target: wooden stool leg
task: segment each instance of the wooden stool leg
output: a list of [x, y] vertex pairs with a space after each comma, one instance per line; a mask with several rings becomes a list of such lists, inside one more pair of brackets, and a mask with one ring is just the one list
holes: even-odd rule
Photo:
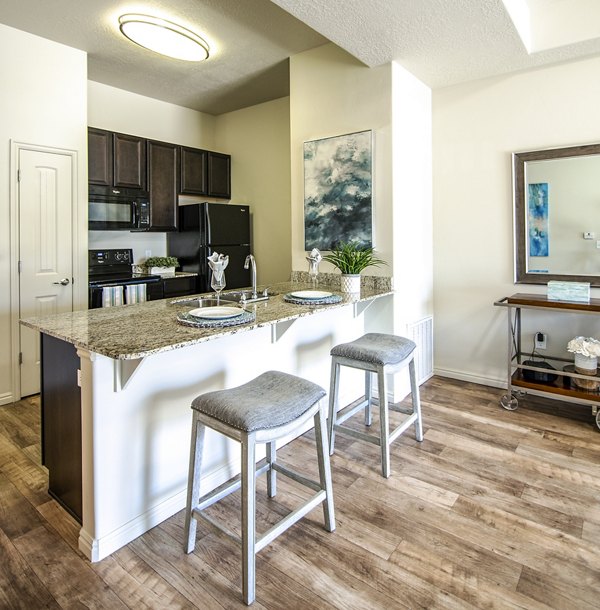
[[337, 416], [337, 405], [339, 385], [339, 379], [340, 365], [333, 358], [331, 368], [331, 374], [329, 398], [329, 417], [328, 422], [329, 434], [329, 452], [332, 456], [334, 452], [335, 432], [335, 427]]
[[197, 519], [192, 516], [192, 511], [199, 499], [201, 472], [201, 465], [205, 430], [205, 426], [198, 421], [197, 415], [194, 411], [192, 422], [192, 431], [191, 436], [187, 500], [185, 518], [184, 541], [185, 539], [185, 552], [189, 553], [193, 551], [195, 547], [196, 532], [197, 526]]
[[423, 431], [421, 411], [419, 389], [416, 379], [415, 365], [414, 358], [409, 362], [409, 370], [411, 389], [411, 393], [413, 412], [417, 414], [417, 417], [415, 423], [415, 436], [417, 441], [421, 442], [423, 439]]
[[242, 513], [241, 517], [242, 527], [242, 560], [243, 600], [249, 606], [255, 599], [255, 493], [256, 466], [255, 461], [255, 434], [242, 434], [241, 442], [242, 448], [241, 483], [242, 499]]
[[319, 410], [314, 417], [316, 447], [317, 451], [319, 474], [321, 488], [325, 490], [326, 494], [326, 498], [323, 505], [325, 529], [330, 532], [335, 531], [335, 522], [334, 507], [330, 463], [326, 432], [326, 422], [324, 408], [320, 405]]
[[387, 385], [386, 375], [383, 370], [377, 372], [378, 378], [378, 386], [380, 414], [380, 442], [382, 465], [382, 473], [385, 478], [389, 478], [390, 474], [390, 454], [388, 410]]
[[372, 422], [372, 376], [370, 371], [365, 371], [365, 399], [367, 403], [364, 414], [365, 417], [364, 422], [366, 426], [371, 426]]
[[273, 498], [276, 494], [276, 471], [272, 467], [276, 460], [276, 442], [274, 441], [266, 444], [266, 453], [267, 461], [270, 467], [267, 473], [267, 493], [268, 497]]

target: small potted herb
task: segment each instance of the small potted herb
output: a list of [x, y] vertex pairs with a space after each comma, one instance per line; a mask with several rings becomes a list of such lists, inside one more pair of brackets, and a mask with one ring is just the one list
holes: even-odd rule
[[332, 249], [330, 254], [323, 256], [323, 259], [331, 263], [341, 271], [342, 275], [341, 287], [343, 292], [360, 292], [360, 274], [366, 267], [373, 266], [386, 265], [387, 263], [381, 259], [377, 258], [372, 247], [363, 246], [356, 242], [340, 242]]
[[150, 257], [141, 265], [146, 269], [147, 273], [163, 275], [174, 275], [175, 269], [179, 264], [177, 257], [167, 256], [153, 256], [155, 257]]

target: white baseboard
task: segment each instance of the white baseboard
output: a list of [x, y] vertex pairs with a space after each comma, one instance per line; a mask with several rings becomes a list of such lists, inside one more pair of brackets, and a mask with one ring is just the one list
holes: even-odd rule
[[477, 375], [470, 373], [448, 369], [434, 368], [434, 374], [440, 376], [478, 384], [499, 388], [507, 388], [507, 383], [506, 378], [503, 379]]
[[[149, 530], [185, 508], [187, 499], [187, 488], [184, 488], [163, 502], [146, 511], [120, 528], [101, 538], [94, 538], [82, 528], [79, 535], [78, 544], [79, 548], [91, 562], [96, 562], [101, 560], [140, 536]], [[206, 493], [220, 485], [229, 479], [235, 471], [240, 472], [239, 459], [227, 463], [206, 476], [202, 478], [201, 494]]]
[[0, 394], [0, 406], [10, 404], [14, 402], [14, 400], [12, 392], [5, 392], [7, 393]]

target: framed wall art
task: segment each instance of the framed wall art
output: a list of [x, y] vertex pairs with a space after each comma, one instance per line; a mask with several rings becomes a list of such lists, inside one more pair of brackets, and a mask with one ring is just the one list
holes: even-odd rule
[[372, 129], [348, 134], [304, 142], [304, 210], [305, 250], [316, 248], [327, 251], [340, 242], [356, 242], [365, 247], [373, 246], [372, 163], [373, 134]]

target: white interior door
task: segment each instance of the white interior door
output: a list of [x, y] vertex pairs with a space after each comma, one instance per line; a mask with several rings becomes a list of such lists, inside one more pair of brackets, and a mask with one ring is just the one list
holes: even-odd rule
[[[18, 158], [19, 254], [20, 267], [19, 282], [20, 317], [39, 316], [73, 310], [72, 208], [74, 199], [72, 157], [64, 154], [34, 150], [20, 149]], [[40, 392], [40, 350], [39, 333], [20, 325], [20, 341], [21, 363], [20, 371], [21, 397]]]

